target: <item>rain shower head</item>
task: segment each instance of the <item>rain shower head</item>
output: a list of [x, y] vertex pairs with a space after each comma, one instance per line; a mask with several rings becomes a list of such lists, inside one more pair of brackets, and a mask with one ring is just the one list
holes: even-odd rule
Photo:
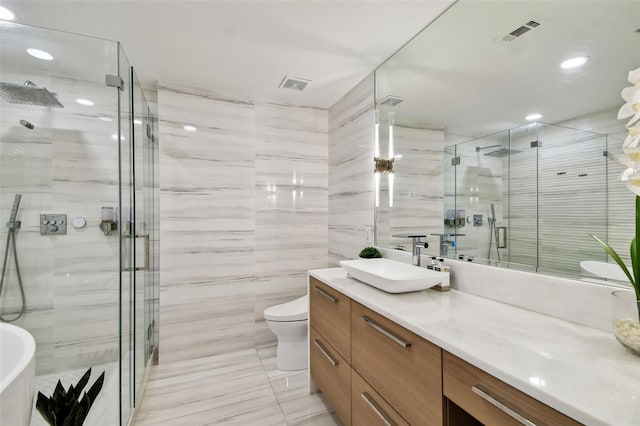
[[57, 99], [57, 94], [50, 92], [44, 87], [39, 86], [30, 81], [25, 81], [23, 85], [0, 82], [0, 94], [4, 99], [10, 103], [18, 104], [42, 106], [60, 108], [65, 108]]
[[495, 150], [482, 155], [494, 157], [503, 157], [508, 155], [517, 153], [522, 152], [518, 150], [508, 149], [501, 145], [493, 145], [489, 146], [483, 147], [476, 146], [476, 152], [480, 152], [481, 150], [493, 148], [499, 148]]
[[522, 152], [518, 150], [509, 149], [502, 147], [500, 149], [484, 154], [485, 156], [498, 157], [502, 157], [513, 154], [514, 154]]

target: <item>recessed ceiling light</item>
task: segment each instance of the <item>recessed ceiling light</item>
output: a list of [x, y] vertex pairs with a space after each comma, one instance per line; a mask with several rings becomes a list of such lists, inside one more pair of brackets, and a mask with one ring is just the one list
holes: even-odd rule
[[[117, 141], [118, 139], [118, 135], [116, 134], [112, 134], [111, 137], [114, 141]], [[123, 141], [125, 140], [125, 137], [123, 136], [122, 135], [120, 139]]]
[[583, 65], [588, 61], [588, 57], [584, 56], [580, 56], [572, 58], [571, 58], [562, 62], [560, 66], [561, 66], [562, 69], [570, 69], [579, 67]]
[[4, 20], [11, 21], [15, 19], [15, 15], [13, 12], [6, 8], [2, 6], [0, 6], [0, 20]]
[[184, 128], [183, 129], [187, 131], [194, 132], [197, 130], [196, 127], [195, 127], [191, 125], [186, 125], [182, 127]]
[[79, 104], [87, 106], [92, 106], [95, 104], [91, 101], [86, 99], [76, 99], [76, 102]]
[[142, 123], [142, 121], [138, 119], [135, 119], [133, 120], [134, 124], [139, 125], [143, 124]]
[[49, 61], [53, 60], [53, 56], [49, 53], [45, 51], [33, 48], [30, 48], [26, 50], [28, 54], [36, 58]]
[[112, 122], [113, 120], [113, 118], [105, 116], [102, 116], [98, 117], [99, 120], [107, 122]]
[[538, 119], [542, 118], [542, 114], [538, 113], [533, 113], [528, 115], [524, 118], [528, 121], [538, 120]]

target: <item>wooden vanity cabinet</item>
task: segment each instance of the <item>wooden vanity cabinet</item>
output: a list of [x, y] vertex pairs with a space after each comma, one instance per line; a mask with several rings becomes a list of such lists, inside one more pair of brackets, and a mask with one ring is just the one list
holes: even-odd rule
[[502, 426], [528, 424], [562, 426], [575, 426], [579, 423], [433, 344], [318, 280], [310, 276], [309, 286], [310, 304], [310, 374], [344, 425], [367, 426], [383, 425], [474, 426], [488, 425]]
[[349, 363], [351, 358], [350, 311], [350, 298], [335, 290], [329, 286], [310, 276], [309, 288], [310, 308], [310, 323], [330, 344]]
[[344, 425], [351, 425], [351, 368], [347, 361], [312, 327], [310, 327], [310, 372], [316, 383], [323, 393], [328, 402], [329, 402]]
[[442, 369], [440, 348], [359, 303], [352, 301], [351, 316], [352, 368], [358, 373], [411, 425], [441, 425], [443, 409], [442, 402]]
[[390, 425], [405, 426], [410, 426], [397, 412], [394, 408], [381, 397], [372, 386], [367, 383], [356, 371], [352, 369], [351, 379], [352, 393], [351, 391], [352, 411], [352, 426], [386, 426]]
[[443, 393], [446, 398], [454, 403], [476, 419], [485, 424], [499, 426], [530, 424], [537, 425], [570, 426], [576, 426], [581, 424], [518, 390], [448, 352], [443, 351]]

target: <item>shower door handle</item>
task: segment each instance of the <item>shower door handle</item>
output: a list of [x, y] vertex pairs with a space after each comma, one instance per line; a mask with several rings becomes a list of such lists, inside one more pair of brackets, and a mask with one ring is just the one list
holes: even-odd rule
[[137, 267], [134, 269], [137, 271], [148, 271], [150, 263], [149, 264], [150, 252], [150, 235], [148, 234], [136, 234], [135, 237], [136, 239], [141, 238], [145, 239], [144, 240], [144, 262], [143, 266]]
[[[123, 269], [126, 271], [145, 271], [149, 270], [150, 262], [149, 264], [150, 254], [150, 234], [136, 234], [134, 238], [130, 235], [125, 235], [124, 237], [129, 243], [125, 248], [125, 257], [127, 260], [127, 264], [128, 266]], [[135, 240], [143, 237], [144, 241], [144, 261], [143, 266], [135, 267], [136, 268], [131, 267], [131, 241], [135, 245]]]

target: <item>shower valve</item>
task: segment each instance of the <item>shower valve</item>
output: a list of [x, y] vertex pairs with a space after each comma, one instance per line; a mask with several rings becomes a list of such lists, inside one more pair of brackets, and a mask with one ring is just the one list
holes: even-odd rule
[[40, 214], [40, 235], [67, 235], [67, 214]]

